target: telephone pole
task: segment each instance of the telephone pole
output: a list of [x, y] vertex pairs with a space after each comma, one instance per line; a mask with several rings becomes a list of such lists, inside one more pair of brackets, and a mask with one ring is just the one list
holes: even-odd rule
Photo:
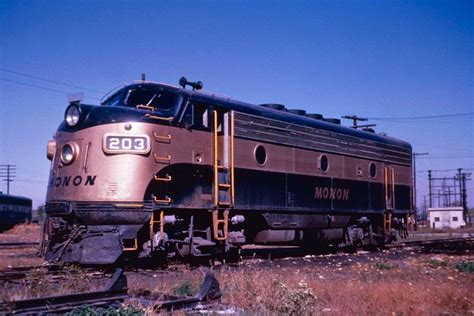
[[369, 119], [367, 118], [361, 117], [354, 115], [345, 115], [340, 118], [352, 120], [353, 121], [353, 125], [350, 127], [356, 129], [362, 128], [366, 128], [375, 127], [376, 125], [377, 124], [372, 124], [358, 125], [358, 122], [361, 121], [366, 121]]
[[463, 168], [459, 168], [458, 173], [455, 178], [459, 180], [459, 191], [460, 205], [463, 209], [464, 217], [464, 219], [467, 224], [471, 224], [469, 220], [470, 220], [469, 215], [467, 204], [467, 196], [466, 181], [470, 180], [471, 173], [462, 172]]
[[10, 190], [10, 182], [13, 182], [13, 178], [16, 177], [16, 165], [7, 164], [5, 165], [0, 165], [0, 178], [3, 178], [3, 181], [7, 182], [7, 194], [9, 194]]
[[429, 208], [432, 208], [432, 170], [428, 170], [428, 174], [429, 190]]

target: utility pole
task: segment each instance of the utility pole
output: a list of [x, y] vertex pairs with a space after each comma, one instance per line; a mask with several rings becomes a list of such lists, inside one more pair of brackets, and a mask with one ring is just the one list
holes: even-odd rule
[[423, 201], [423, 220], [426, 224], [428, 221], [427, 206], [426, 195], [424, 195], [423, 198], [424, 198]]
[[467, 224], [471, 224], [470, 221], [469, 214], [467, 206], [466, 181], [472, 179], [468, 179], [466, 178], [471, 176], [471, 173], [462, 173], [462, 204], [464, 216], [464, 219]]
[[462, 190], [463, 186], [462, 179], [462, 168], [458, 168], [457, 170], [458, 172], [457, 177], [459, 180], [459, 206], [463, 206], [463, 195]]
[[353, 125], [350, 127], [356, 129], [362, 128], [366, 128], [375, 127], [376, 125], [377, 124], [372, 124], [358, 125], [358, 121], [368, 121], [368, 118], [361, 117], [354, 115], [345, 115], [340, 118], [352, 120], [353, 121]]
[[429, 207], [432, 208], [432, 179], [431, 172], [433, 171], [429, 170], [428, 169], [428, 174], [429, 190]]
[[428, 155], [428, 152], [420, 153], [413, 152], [412, 155], [413, 161], [412, 166], [412, 170], [413, 178], [412, 176], [413, 185], [412, 204], [413, 210], [414, 208], [415, 214], [417, 211], [417, 199], [416, 180], [416, 158], [417, 156]]
[[4, 178], [3, 181], [7, 182], [7, 194], [9, 194], [10, 190], [10, 182], [13, 182], [13, 178], [16, 177], [16, 165], [6, 164], [8, 165], [0, 165], [0, 178]]

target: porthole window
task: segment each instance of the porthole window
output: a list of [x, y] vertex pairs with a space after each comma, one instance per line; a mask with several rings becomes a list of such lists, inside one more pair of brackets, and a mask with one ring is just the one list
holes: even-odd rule
[[373, 178], [375, 178], [377, 174], [377, 169], [375, 163], [371, 162], [369, 166], [370, 177]]
[[329, 167], [328, 157], [325, 155], [321, 155], [319, 159], [319, 169], [324, 173], [326, 173], [328, 171]]
[[263, 166], [266, 162], [267, 161], [267, 157], [265, 148], [261, 145], [258, 145], [255, 149], [254, 153], [256, 161], [259, 166]]

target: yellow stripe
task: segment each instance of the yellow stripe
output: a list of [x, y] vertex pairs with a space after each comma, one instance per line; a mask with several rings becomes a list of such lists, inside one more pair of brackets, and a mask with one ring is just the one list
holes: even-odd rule
[[230, 131], [231, 143], [231, 158], [230, 156], [231, 162], [231, 195], [232, 205], [234, 208], [235, 198], [235, 192], [234, 173], [234, 113], [235, 112], [231, 111], [230, 118], [231, 120], [230, 125], [231, 133]]
[[214, 122], [214, 172], [214, 202], [215, 206], [218, 206], [218, 161], [217, 157], [218, 151], [218, 145], [217, 140], [218, 142], [217, 125], [217, 120], [218, 122], [217, 115], [217, 111], [213, 110]]

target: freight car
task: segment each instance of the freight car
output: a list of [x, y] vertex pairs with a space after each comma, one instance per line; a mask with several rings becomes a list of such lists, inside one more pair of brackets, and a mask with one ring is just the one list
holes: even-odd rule
[[0, 232], [7, 230], [11, 228], [17, 224], [26, 222], [31, 221], [32, 207], [32, 200], [26, 197], [16, 196], [4, 194], [0, 191]]
[[171, 257], [234, 259], [244, 244], [291, 244], [313, 249], [327, 245], [350, 245], [383, 244], [394, 239], [392, 222], [405, 219], [411, 208], [411, 147], [408, 143], [389, 137], [341, 126], [339, 120], [329, 119], [300, 110], [287, 110], [284, 105], [272, 104], [253, 105], [203, 91], [201, 82], [190, 82], [182, 77], [180, 87], [141, 80], [110, 94], [99, 107], [73, 102], [67, 107], [64, 118], [52, 140], [48, 142], [47, 156], [52, 161], [47, 196], [43, 251], [47, 260], [91, 264], [111, 264], [123, 259], [131, 260], [144, 257], [160, 260]]

